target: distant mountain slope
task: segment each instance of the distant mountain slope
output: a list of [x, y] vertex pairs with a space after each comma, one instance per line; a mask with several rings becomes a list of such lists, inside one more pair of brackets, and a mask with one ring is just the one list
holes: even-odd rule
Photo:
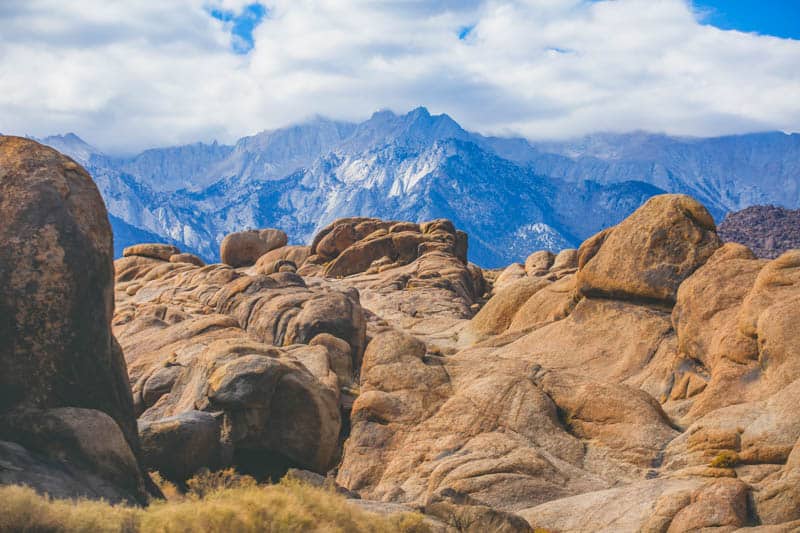
[[752, 206], [740, 211], [728, 213], [724, 220], [719, 226], [719, 233], [724, 240], [744, 244], [754, 251], [757, 256], [763, 258], [775, 258], [787, 250], [800, 248], [800, 210], [789, 210], [774, 206]]
[[567, 142], [532, 142], [517, 138], [486, 137], [466, 131], [447, 115], [430, 115], [424, 107], [403, 115], [381, 110], [359, 125], [318, 118], [302, 124], [245, 137], [232, 146], [202, 143], [152, 150], [127, 158], [105, 156], [72, 134], [47, 138], [42, 141], [78, 158], [94, 176], [112, 214], [126, 224], [178, 243], [210, 260], [217, 259], [219, 242], [228, 232], [271, 225], [286, 230], [292, 242], [305, 244], [317, 230], [337, 217], [358, 215], [415, 220], [448, 217], [471, 234], [470, 259], [486, 267], [498, 266], [523, 259], [532, 249], [573, 247], [596, 231], [620, 221], [650, 196], [666, 191], [689, 193], [704, 202], [719, 221], [729, 211], [764, 202], [800, 208], [800, 135], [769, 133], [704, 139], [685, 139], [644, 133], [595, 135]]
[[134, 244], [153, 242], [166, 242], [170, 244], [183, 245], [142, 229], [134, 227], [113, 215], [109, 215], [109, 217], [114, 237], [114, 257], [121, 257], [123, 249]]
[[640, 132], [628, 134], [595, 134], [575, 141], [556, 143], [538, 143], [533, 146], [539, 151], [567, 157], [569, 162], [554, 156], [528, 160], [535, 172], [550, 176], [579, 181], [589, 176], [602, 184], [638, 179], [672, 192], [684, 192], [699, 198], [720, 220], [728, 210], [739, 210], [751, 205], [770, 203], [790, 208], [800, 206], [800, 134], [789, 135], [778, 132], [759, 133], [703, 139], [697, 138], [679, 138]]

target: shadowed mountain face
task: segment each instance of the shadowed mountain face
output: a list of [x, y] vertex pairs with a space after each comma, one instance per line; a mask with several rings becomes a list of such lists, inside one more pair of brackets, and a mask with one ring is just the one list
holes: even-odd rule
[[743, 244], [751, 248], [757, 257], [768, 258], [775, 258], [788, 250], [800, 248], [800, 210], [790, 210], [774, 206], [752, 206], [740, 211], [729, 213], [719, 227], [720, 236], [727, 241]]
[[[651, 196], [665, 191], [688, 193], [702, 200], [718, 221], [728, 212], [758, 203], [773, 203], [789, 207], [800, 206], [800, 136], [771, 133], [704, 139], [677, 138], [643, 133], [600, 134], [569, 142], [539, 142], [483, 136], [466, 131], [447, 115], [432, 116], [422, 107], [401, 116], [384, 110], [359, 125], [318, 118], [307, 123], [245, 137], [232, 146], [202, 143], [146, 151], [132, 157], [111, 157], [100, 153], [73, 134], [46, 138], [44, 142], [73, 156], [92, 173], [113, 217], [215, 261], [223, 235], [247, 228], [278, 227], [286, 231], [291, 242], [305, 244], [321, 227], [342, 216], [370, 216], [417, 221], [441, 217], [451, 218], [471, 235], [470, 260], [490, 268], [522, 260], [531, 249], [558, 250], [573, 247], [600, 229], [619, 222]], [[133, 243], [117, 232], [120, 247]]]

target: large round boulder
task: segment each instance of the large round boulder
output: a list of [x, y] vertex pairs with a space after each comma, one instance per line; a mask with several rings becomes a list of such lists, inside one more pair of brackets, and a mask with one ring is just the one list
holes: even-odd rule
[[678, 286], [710, 257], [721, 245], [712, 216], [700, 203], [686, 195], [668, 194], [653, 197], [616, 227], [586, 241], [578, 253], [580, 266], [577, 276], [578, 290], [584, 295], [648, 301], [659, 301], [671, 304], [675, 302]]
[[138, 440], [131, 393], [124, 359], [110, 327], [114, 307], [113, 292], [113, 252], [111, 228], [103, 201], [90, 175], [75, 162], [52, 149], [27, 139], [0, 136], [0, 261], [0, 419], [24, 409], [44, 409], [71, 407], [101, 411], [116, 421], [132, 451], [138, 453]]
[[289, 240], [282, 230], [272, 229], [263, 229], [238, 232], [227, 235], [223, 240], [220, 247], [220, 256], [223, 263], [235, 267], [252, 266], [262, 255], [272, 250], [285, 246]]
[[181, 483], [203, 468], [217, 469], [222, 463], [222, 456], [220, 441], [220, 423], [212, 413], [191, 410], [180, 414], [155, 421], [140, 421], [139, 428], [142, 447], [143, 460], [149, 469], [156, 470], [168, 479]]
[[4, 221], [0, 228], [0, 348], [0, 412], [20, 406], [42, 408], [69, 406], [98, 409], [112, 416], [130, 439], [135, 441], [136, 428], [124, 359], [110, 329], [113, 307], [113, 258], [112, 235], [107, 213], [101, 197], [90, 176], [74, 161], [33, 141], [14, 137], [0, 137], [0, 212]]

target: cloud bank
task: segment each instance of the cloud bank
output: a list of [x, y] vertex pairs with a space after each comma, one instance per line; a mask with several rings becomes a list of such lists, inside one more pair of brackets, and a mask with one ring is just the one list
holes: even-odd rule
[[245, 45], [236, 33], [237, 18], [252, 9], [253, 0], [142, 2], [31, 0], [0, 3], [0, 132], [39, 136], [72, 130], [106, 151], [130, 151], [152, 146], [216, 139], [223, 141], [296, 122], [317, 114], [348, 120], [362, 120], [381, 107], [403, 112], [418, 105], [449, 114], [467, 128], [489, 134], [515, 134], [537, 139], [571, 137], [594, 131], [627, 131], [636, 129], [703, 136], [773, 129], [792, 131], [800, 130], [800, 41], [718, 29], [706, 24], [685, 0], [589, 0], [387, 1], [286, 0], [262, 1], [264, 16], [248, 26]]

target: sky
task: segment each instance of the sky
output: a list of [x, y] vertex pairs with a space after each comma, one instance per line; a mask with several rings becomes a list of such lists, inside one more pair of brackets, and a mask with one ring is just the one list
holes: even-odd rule
[[319, 116], [359, 122], [381, 108], [404, 112], [423, 104], [433, 113], [447, 113], [467, 129], [493, 135], [518, 135], [534, 139], [562, 139], [594, 132], [644, 130], [679, 135], [709, 136], [771, 130], [800, 131], [800, 0], [374, 0], [263, 0], [80, 0], [0, 0], [0, 129], [1, 133], [38, 136], [72, 131], [109, 153], [129, 153], [149, 147], [215, 140], [223, 142]]

